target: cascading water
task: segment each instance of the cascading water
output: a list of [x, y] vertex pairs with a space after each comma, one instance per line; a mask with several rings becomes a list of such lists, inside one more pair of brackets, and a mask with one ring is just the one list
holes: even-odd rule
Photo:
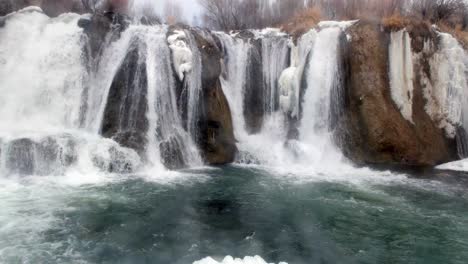
[[13, 130], [32, 131], [42, 130], [47, 131], [65, 129], [73, 129], [79, 127], [80, 111], [80, 99], [83, 85], [87, 77], [82, 55], [83, 38], [82, 31], [77, 25], [78, 15], [71, 14], [63, 15], [59, 18], [51, 19], [45, 15], [37, 8], [29, 8], [8, 16], [5, 28], [0, 29], [0, 74], [2, 81], [0, 88], [2, 93], [0, 100], [1, 127], [0, 131], [13, 134]]
[[164, 28], [158, 28], [143, 26], [147, 32], [145, 34], [145, 40], [147, 47], [148, 91], [148, 118], [150, 125], [148, 133], [148, 155], [153, 164], [158, 162], [162, 158], [155, 155], [159, 150], [160, 155], [167, 155], [166, 160], [171, 160], [171, 162], [179, 162], [187, 166], [194, 166], [201, 165], [201, 160], [196, 147], [191, 137], [183, 128], [182, 122], [178, 113], [176, 101], [174, 80], [167, 76], [173, 76], [170, 50], [167, 44], [166, 35], [168, 31]]
[[301, 145], [303, 149], [302, 159], [304, 163], [311, 162], [317, 167], [327, 168], [330, 166], [336, 166], [337, 162], [343, 159], [341, 152], [336, 146], [333, 141], [332, 120], [337, 112], [334, 108], [340, 107], [342, 101], [340, 92], [341, 86], [340, 79], [342, 74], [338, 65], [340, 40], [343, 32], [340, 26], [323, 27], [319, 32], [318, 32], [312, 48], [307, 71], [304, 73], [306, 79], [307, 85], [304, 97], [304, 103], [301, 124], [299, 129]]
[[228, 100], [231, 110], [231, 114], [233, 119], [235, 138], [242, 139], [248, 136], [244, 115], [244, 100], [247, 78], [247, 74], [249, 54], [251, 51], [252, 47], [249, 41], [240, 39], [224, 33], [217, 33], [217, 36], [222, 44], [224, 51], [224, 64], [225, 66], [224, 71], [221, 77], [222, 89]]
[[192, 53], [192, 66], [189, 74], [188, 75], [188, 79], [185, 84], [188, 91], [187, 114], [187, 129], [191, 135], [193, 139], [197, 138], [198, 125], [198, 121], [200, 117], [200, 99], [202, 96], [202, 82], [201, 78], [202, 74], [202, 68], [201, 55], [194, 37], [188, 29], [185, 33], [188, 37], [187, 41], [189, 46]]
[[289, 41], [282, 33], [276, 30], [268, 29], [256, 34], [261, 38], [263, 74], [264, 85], [263, 89], [264, 107], [265, 117], [267, 117], [278, 110], [279, 104], [279, 96], [278, 81], [283, 70], [288, 67]]
[[[255, 163], [268, 164], [282, 159], [282, 147], [286, 134], [284, 119], [279, 111], [279, 94], [278, 81], [281, 73], [287, 66], [289, 50], [288, 45], [288, 40], [285, 35], [271, 29], [264, 32], [252, 31], [256, 39], [260, 39], [261, 45], [262, 68], [258, 71], [263, 75], [263, 82], [261, 88], [251, 84], [253, 80], [248, 77], [252, 66], [252, 56], [254, 52], [253, 39], [243, 38], [237, 35], [229, 35], [222, 33], [216, 33], [224, 49], [224, 71], [221, 79], [223, 90], [228, 100], [233, 118], [233, 124], [236, 137], [238, 141], [239, 154], [238, 161], [242, 163]], [[245, 108], [252, 105], [245, 105], [248, 88], [253, 89], [261, 89], [263, 102], [262, 113], [261, 130], [257, 133], [249, 133], [246, 122]], [[264, 151], [267, 146], [273, 147], [279, 151]], [[280, 59], [278, 64], [276, 58]]]
[[[102, 126], [109, 107], [111, 89], [120, 89], [114, 83], [123, 64], [130, 54], [136, 54], [135, 71], [131, 73], [127, 91], [117, 109], [116, 130], [124, 132], [135, 127], [141, 118], [146, 118], [148, 125], [145, 148], [146, 158], [149, 166], [163, 170], [163, 164], [168, 167], [199, 166], [202, 162], [191, 135], [195, 129], [198, 102], [201, 84], [195, 78], [201, 78], [201, 64], [199, 52], [194, 50], [194, 40], [189, 38], [194, 57], [193, 68], [187, 70], [189, 78], [189, 133], [184, 128], [177, 108], [174, 79], [167, 77], [172, 75], [172, 60], [165, 26], [130, 25], [118, 38], [108, 43], [97, 60], [88, 61], [86, 51], [86, 36], [78, 25], [79, 15], [68, 14], [55, 18], [49, 18], [38, 8], [28, 8], [8, 16], [4, 27], [0, 29], [0, 75], [2, 79], [0, 90], [5, 96], [1, 97], [0, 115], [2, 119], [0, 138], [0, 170], [6, 174], [64, 174], [68, 168], [89, 172], [96, 169], [113, 172], [132, 172], [140, 168], [141, 162], [135, 151], [120, 146], [112, 140], [101, 138]], [[141, 104], [148, 104], [145, 117], [140, 115]], [[90, 66], [86, 63], [96, 63]]]
[[[230, 104], [240, 153], [238, 161], [242, 163], [258, 163], [266, 165], [280, 166], [294, 164], [310, 166], [312, 161], [314, 167], [325, 167], [324, 161], [332, 163], [343, 158], [340, 152], [333, 142], [332, 119], [342, 101], [340, 90], [340, 69], [338, 65], [339, 42], [343, 33], [343, 29], [350, 25], [349, 21], [335, 24], [329, 23], [323, 23], [321, 31], [312, 30], [300, 38], [297, 46], [291, 45], [291, 41], [285, 36], [273, 30], [269, 30], [265, 33], [255, 32], [256, 38], [261, 38], [262, 48], [262, 72], [265, 86], [263, 88], [265, 101], [263, 125], [260, 132], [253, 134], [246, 133], [243, 107], [250, 107], [243, 105], [245, 94], [246, 82], [252, 81], [246, 77], [245, 71], [249, 68], [249, 52], [253, 49], [249, 41], [235, 35], [217, 34], [225, 51], [225, 71], [223, 79], [223, 88]], [[291, 125], [289, 119], [296, 119], [300, 117], [301, 100], [303, 109], [301, 124], [299, 128], [299, 139], [288, 139], [288, 135]], [[301, 89], [305, 89], [305, 96], [301, 99]]]
[[80, 16], [75, 14], [66, 14], [56, 18], [49, 18], [38, 8], [30, 7], [7, 16], [5, 26], [0, 29], [0, 75], [2, 80], [0, 91], [3, 95], [0, 99], [0, 132], [0, 173], [5, 174], [36, 174], [40, 175], [63, 174], [68, 166], [83, 171], [91, 171], [97, 168], [108, 171], [123, 172], [131, 170], [139, 166], [140, 161], [135, 152], [121, 147], [116, 143], [80, 129], [82, 116], [86, 114], [82, 99], [88, 79], [88, 75], [83, 52], [85, 39], [81, 29], [76, 25]]

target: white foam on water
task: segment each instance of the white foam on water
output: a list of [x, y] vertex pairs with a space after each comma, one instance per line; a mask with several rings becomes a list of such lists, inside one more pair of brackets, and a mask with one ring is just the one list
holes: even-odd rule
[[[56, 213], [59, 211], [71, 211], [76, 210], [68, 205], [68, 201], [80, 192], [73, 185], [61, 184], [68, 180], [63, 177], [42, 177], [33, 176], [24, 178], [0, 178], [0, 205], [2, 209], [0, 213], [0, 263], [7, 263], [17, 262], [26, 263], [34, 263], [53, 260], [59, 261], [62, 257], [74, 263], [85, 263], [79, 253], [73, 251], [70, 237], [68, 241], [53, 242], [49, 242], [44, 239], [45, 234], [55, 228], [60, 228], [64, 221]], [[92, 184], [96, 184], [96, 178], [93, 178]], [[76, 177], [68, 178], [76, 181]]]
[[[263, 258], [259, 256], [255, 256], [251, 257], [252, 256], [247, 256], [242, 259], [243, 258], [235, 258], [231, 256], [226, 256], [226, 257], [219, 261], [217, 261], [211, 257], [208, 257], [198, 261], [193, 262], [193, 264], [275, 264], [273, 263], [267, 263]], [[285, 262], [281, 262], [277, 264], [288, 264]]]

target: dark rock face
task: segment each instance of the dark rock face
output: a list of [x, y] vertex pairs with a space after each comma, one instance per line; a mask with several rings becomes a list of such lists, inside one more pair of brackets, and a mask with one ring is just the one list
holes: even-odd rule
[[[14, 8], [12, 2], [8, 0], [0, 0], [0, 16], [4, 16], [12, 12], [13, 12]], [[1, 27], [1, 23], [0, 25]]]
[[[414, 84], [413, 115], [414, 125], [404, 119], [391, 97], [390, 91], [388, 47], [389, 43], [389, 34], [382, 31], [377, 23], [361, 21], [348, 30], [352, 40], [343, 52], [345, 56], [346, 88], [344, 115], [340, 119], [338, 128], [344, 153], [355, 162], [362, 164], [392, 164], [416, 166], [430, 166], [456, 159], [454, 143], [446, 138], [443, 131], [437, 127], [424, 110], [425, 102], [420, 84], [419, 76], [415, 76]], [[412, 31], [413, 44], [415, 49], [419, 49], [420, 45], [414, 45], [428, 36], [427, 30]]]
[[247, 78], [245, 90], [244, 105], [244, 114], [247, 132], [254, 134], [260, 132], [263, 123], [265, 99], [263, 90], [264, 80], [263, 82], [262, 47], [261, 40], [256, 40], [252, 39], [253, 48], [250, 50], [246, 72], [247, 74]]
[[209, 41], [193, 30], [194, 36], [200, 51], [202, 59], [202, 88], [203, 92], [201, 101], [202, 109], [202, 114], [199, 122], [199, 132], [196, 140], [201, 152], [202, 156], [207, 163], [214, 165], [226, 164], [234, 161], [237, 150], [235, 142], [231, 113], [228, 102], [223, 92], [219, 78], [221, 73], [221, 52], [213, 41]]
[[121, 32], [125, 30], [129, 24], [126, 16], [120, 14], [112, 13], [107, 13], [103, 14], [95, 14], [90, 18], [83, 18], [78, 21], [78, 26], [84, 29], [84, 33], [85, 33], [88, 39], [88, 43], [89, 49], [88, 48], [89, 55], [91, 59], [97, 59], [101, 53], [103, 48], [107, 46], [110, 42], [114, 41], [119, 37]]
[[136, 42], [128, 53], [123, 63], [115, 77], [110, 88], [108, 98], [107, 104], [105, 109], [101, 133], [105, 137], [111, 138], [123, 146], [134, 149], [142, 156], [146, 145], [146, 136], [148, 129], [148, 122], [146, 118], [147, 108], [147, 89], [146, 66], [144, 59], [140, 55]]
[[[101, 133], [104, 137], [111, 138], [123, 146], [133, 149], [142, 156], [146, 143], [146, 135], [148, 127], [146, 116], [147, 104], [146, 94], [147, 90], [146, 65], [142, 57], [137, 43], [132, 43], [131, 47], [128, 52], [113, 81], [109, 91], [108, 99], [104, 112], [103, 123], [101, 127]], [[113, 13], [108, 13], [104, 14], [95, 14], [89, 19], [82, 19], [78, 21], [78, 25], [83, 28], [88, 39], [88, 64], [92, 72], [94, 68], [98, 62], [103, 49], [118, 38], [120, 34], [128, 25], [128, 23], [125, 16]]]
[[180, 141], [177, 137], [178, 136], [174, 136], [160, 143], [159, 147], [161, 155], [161, 158], [166, 168], [173, 170], [183, 168], [186, 166], [183, 155], [182, 150], [183, 146], [181, 146]]
[[69, 12], [78, 13], [84, 13], [85, 11], [81, 1], [73, 0], [42, 0], [41, 5], [42, 10], [43, 9], [44, 13], [48, 15], [48, 16], [55, 17], [60, 15], [61, 14]]

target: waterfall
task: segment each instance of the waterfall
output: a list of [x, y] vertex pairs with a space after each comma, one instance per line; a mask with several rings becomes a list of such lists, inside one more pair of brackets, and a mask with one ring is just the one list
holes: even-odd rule
[[412, 116], [413, 110], [412, 111], [413, 93], [413, 78], [414, 74], [413, 69], [413, 57], [411, 49], [411, 38], [406, 30], [402, 30], [397, 32], [392, 32], [390, 35], [389, 58], [390, 72], [390, 77], [391, 95], [393, 100], [399, 109], [403, 117], [408, 121], [413, 122]]
[[299, 130], [303, 151], [304, 162], [311, 162], [317, 167], [322, 167], [326, 168], [334, 163], [336, 167], [336, 161], [342, 159], [341, 151], [335, 145], [333, 139], [332, 123], [334, 116], [338, 111], [334, 110], [342, 102], [340, 90], [340, 79], [342, 74], [338, 65], [339, 47], [342, 33], [342, 29], [339, 26], [323, 27], [317, 34], [309, 57], [308, 68], [304, 73], [307, 85], [303, 103], [303, 113]]
[[222, 88], [230, 106], [233, 121], [234, 131], [236, 138], [241, 139], [245, 138], [248, 134], [245, 121], [244, 112], [244, 99], [247, 80], [247, 73], [249, 56], [252, 48], [250, 42], [224, 33], [217, 33], [216, 35], [222, 44], [224, 55], [224, 71], [221, 77]]
[[15, 134], [15, 130], [30, 131], [58, 131], [62, 129], [73, 129], [78, 128], [80, 118], [82, 87], [87, 78], [85, 65], [82, 59], [82, 48], [83, 44], [82, 31], [76, 24], [80, 16], [73, 14], [66, 14], [54, 19], [49, 18], [36, 8], [28, 8], [8, 16], [6, 27], [0, 28], [0, 76], [2, 81], [0, 85], [0, 114], [1, 118], [0, 133]]
[[91, 133], [100, 133], [101, 128], [110, 88], [117, 72], [121, 66], [128, 52], [132, 45], [135, 45], [135, 38], [131, 30], [127, 30], [121, 34], [120, 38], [114, 42], [109, 43], [98, 60], [95, 67], [96, 71], [91, 71], [89, 88], [86, 99], [88, 112], [86, 112], [85, 121], [83, 126]]
[[81, 128], [81, 121], [87, 113], [85, 92], [88, 86], [89, 76], [84, 58], [85, 38], [81, 28], [76, 25], [81, 16], [74, 14], [65, 14], [55, 18], [49, 18], [39, 8], [29, 7], [7, 16], [5, 25], [0, 30], [0, 77], [2, 81], [0, 85], [0, 120], [0, 172], [4, 175], [16, 174], [39, 175], [61, 175], [69, 168], [83, 172], [99, 170], [124, 173], [137, 168], [141, 162], [133, 150], [123, 148], [113, 141], [101, 138], [96, 134]]
[[288, 67], [289, 41], [286, 37], [277, 31], [268, 29], [261, 32], [262, 53], [263, 75], [264, 85], [263, 89], [264, 107], [265, 115], [267, 116], [278, 110], [279, 104], [279, 96], [278, 81], [283, 70]]
[[201, 78], [202, 74], [202, 68], [201, 55], [194, 37], [188, 29], [185, 33], [188, 37], [188, 45], [192, 53], [192, 64], [190, 73], [188, 75], [188, 79], [185, 83], [188, 91], [187, 120], [187, 129], [191, 135], [193, 139], [197, 139], [197, 133], [198, 129], [197, 127], [200, 116], [200, 99], [202, 96], [202, 82]]
[[[221, 80], [223, 90], [229, 103], [232, 114], [235, 134], [238, 144], [239, 152], [238, 163], [257, 163], [268, 164], [283, 159], [283, 146], [287, 131], [283, 116], [279, 109], [279, 89], [278, 84], [280, 76], [283, 70], [288, 67], [289, 41], [286, 35], [276, 30], [270, 29], [263, 31], [250, 31], [251, 38], [245, 38], [235, 34], [229, 35], [222, 33], [216, 34], [222, 45], [224, 53], [224, 69]], [[253, 133], [249, 132], [246, 122], [246, 108], [255, 106], [246, 104], [248, 93], [248, 89], [260, 89], [259, 93], [263, 101], [261, 116], [264, 120], [255, 120], [260, 123], [260, 131]], [[254, 69], [252, 58], [255, 54], [254, 41], [259, 41], [261, 49], [261, 69]], [[250, 78], [250, 71], [254, 71], [263, 75], [260, 87], [253, 84], [254, 80]], [[276, 149], [266, 151], [268, 147]]]
[[159, 171], [168, 168], [192, 167], [201, 165], [202, 161], [194, 142], [201, 87], [201, 58], [192, 35], [187, 37], [193, 54], [192, 68], [187, 70], [189, 95], [189, 132], [184, 127], [177, 106], [172, 56], [167, 37], [167, 26], [130, 25], [119, 37], [106, 43], [98, 59], [90, 61], [87, 55], [87, 37], [78, 25], [78, 20], [87, 17], [74, 14], [65, 14], [55, 18], [49, 18], [38, 8], [27, 8], [7, 16], [6, 24], [0, 30], [0, 91], [3, 95], [0, 99], [0, 170], [1, 174], [60, 175], [68, 172], [93, 173], [97, 171], [124, 173], [134, 172], [142, 167], [142, 162], [135, 150], [123, 147], [113, 140], [102, 138], [101, 132], [111, 113], [116, 131], [109, 135], [113, 138], [119, 134], [138, 129], [138, 122], [148, 123], [147, 131], [136, 131], [146, 133], [143, 158], [147, 161], [147, 167]]
[[148, 90], [148, 111], [147, 116], [149, 121], [150, 127], [148, 131], [148, 145], [147, 152], [149, 159], [153, 166], [161, 167], [159, 163], [162, 158], [167, 162], [178, 163], [173, 165], [181, 165], [194, 166], [201, 165], [201, 160], [196, 147], [189, 133], [184, 130], [177, 108], [175, 90], [175, 84], [173, 79], [172, 64], [170, 49], [166, 40], [167, 29], [154, 27], [142, 26], [145, 31], [144, 35], [147, 48]]
[[[224, 71], [222, 79], [223, 89], [228, 99], [232, 111], [236, 136], [240, 153], [238, 159], [239, 163], [256, 163], [274, 166], [289, 166], [293, 164], [308, 166], [323, 167], [326, 161], [332, 163], [343, 158], [340, 151], [333, 142], [333, 114], [338, 113], [338, 108], [342, 107], [341, 81], [341, 70], [339, 66], [339, 46], [343, 29], [349, 26], [349, 22], [335, 24], [325, 23], [319, 31], [313, 30], [302, 36], [297, 42], [297, 46], [286, 36], [276, 30], [254, 31], [254, 38], [248, 39], [241, 37], [237, 34], [229, 35], [222, 33], [217, 34], [224, 51]], [[246, 94], [245, 87], [256, 88], [249, 85], [248, 73], [253, 62], [249, 60], [253, 47], [252, 41], [261, 40], [262, 70], [264, 84], [261, 88], [265, 99], [263, 110], [264, 119], [261, 130], [257, 133], [249, 134], [245, 128], [244, 108], [251, 106], [244, 104]], [[303, 110], [302, 119], [299, 126], [299, 137], [295, 139], [288, 138], [289, 130], [296, 124], [293, 120], [300, 118], [301, 101]]]

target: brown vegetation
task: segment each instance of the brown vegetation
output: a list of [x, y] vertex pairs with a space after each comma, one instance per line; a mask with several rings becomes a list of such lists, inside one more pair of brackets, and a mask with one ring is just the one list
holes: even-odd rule
[[382, 24], [385, 29], [392, 31], [397, 31], [402, 29], [406, 27], [410, 24], [410, 19], [407, 17], [403, 16], [399, 14], [394, 14], [389, 16], [382, 19]]
[[316, 23], [319, 17], [325, 20], [350, 20], [354, 19], [381, 20], [388, 29], [400, 29], [413, 20], [423, 20], [433, 24], [444, 24], [453, 29], [465, 30], [468, 26], [468, 10], [467, 3], [463, 0], [340, 0], [283, 0], [279, 1], [253, 0], [198, 0], [204, 9], [203, 18], [205, 26], [216, 29], [225, 30], [252, 28], [259, 28], [270, 26], [283, 25], [284, 29], [291, 32], [300, 32]]
[[458, 25], [454, 27], [445, 23], [442, 22], [437, 24], [438, 28], [443, 32], [448, 33], [455, 37], [465, 49], [468, 49], [468, 31], [462, 29], [460, 25]]
[[319, 8], [308, 8], [303, 11], [298, 12], [295, 16], [288, 20], [282, 27], [283, 30], [294, 36], [298, 36], [306, 32], [315, 26], [320, 22], [321, 18], [321, 14]]

